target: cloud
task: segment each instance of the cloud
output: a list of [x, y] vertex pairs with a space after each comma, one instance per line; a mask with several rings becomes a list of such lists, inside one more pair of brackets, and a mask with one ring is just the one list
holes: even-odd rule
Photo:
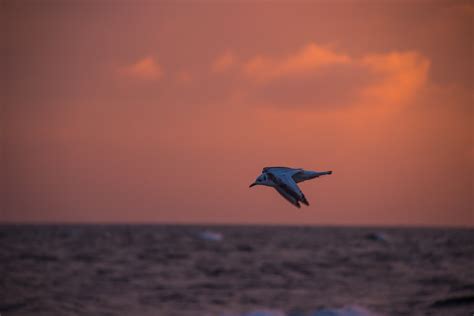
[[400, 106], [407, 103], [427, 83], [430, 66], [430, 60], [417, 51], [395, 51], [387, 53], [370, 53], [360, 56], [353, 56], [332, 50], [326, 46], [310, 43], [301, 49], [291, 54], [279, 58], [271, 56], [259, 55], [253, 57], [239, 66], [241, 76], [248, 79], [247, 95], [252, 101], [268, 106], [295, 108], [308, 108], [331, 109], [350, 106], [379, 104], [380, 105]]
[[351, 58], [346, 55], [336, 53], [329, 49], [314, 43], [310, 43], [294, 54], [279, 58], [274, 58], [266, 56], [257, 56], [244, 63], [243, 70], [246, 75], [259, 82], [266, 82], [270, 80], [276, 79], [290, 75], [299, 75], [313, 72], [324, 66], [347, 64], [351, 62]]
[[295, 108], [334, 109], [348, 106], [353, 104], [360, 96], [360, 92], [366, 87], [376, 82], [376, 78], [368, 74], [367, 68], [357, 64], [345, 64], [325, 67], [311, 74], [301, 75], [297, 77], [291, 76], [282, 77], [251, 87], [249, 95], [252, 99], [260, 104], [265, 104], [269, 106], [281, 108]]
[[[267, 55], [256, 55], [243, 59], [229, 51], [217, 57], [210, 65], [210, 71], [191, 74], [187, 69], [176, 70], [171, 82], [163, 81], [163, 90], [159, 91], [160, 99], [169, 100], [170, 104], [177, 104], [206, 106], [210, 104], [222, 104], [238, 95], [245, 104], [262, 107], [273, 107], [282, 109], [333, 110], [362, 107], [365, 109], [378, 107], [383, 110], [395, 109], [405, 106], [427, 82], [430, 65], [430, 60], [417, 51], [396, 51], [385, 53], [368, 53], [358, 56], [343, 52], [337, 52], [327, 46], [311, 42], [299, 49], [282, 57]], [[123, 73], [129, 76], [146, 80], [155, 80], [164, 76], [160, 66], [152, 57], [146, 57], [123, 69]], [[141, 98], [148, 95], [153, 96], [158, 92], [154, 86], [153, 89], [139, 92]], [[176, 83], [180, 84], [181, 93], [175, 94], [173, 88]], [[213, 90], [212, 94], [202, 93]]]
[[129, 77], [145, 80], [156, 80], [162, 78], [163, 74], [162, 67], [151, 57], [145, 57], [130, 65], [124, 67], [120, 69], [120, 73]]
[[369, 55], [361, 59], [361, 64], [366, 65], [373, 74], [379, 75], [381, 79], [376, 83], [365, 88], [362, 95], [390, 102], [396, 102], [400, 103], [412, 97], [426, 82], [428, 78], [428, 73], [430, 66], [430, 62], [427, 58], [416, 52], [393, 52], [388, 54]]
[[216, 58], [211, 67], [212, 71], [218, 73], [223, 72], [230, 69], [230, 68], [236, 64], [236, 57], [231, 52], [227, 52]]

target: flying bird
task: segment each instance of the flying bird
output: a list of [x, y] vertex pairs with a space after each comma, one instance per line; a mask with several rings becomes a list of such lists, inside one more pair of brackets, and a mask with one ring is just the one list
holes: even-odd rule
[[308, 206], [309, 203], [303, 193], [298, 186], [297, 183], [312, 179], [324, 175], [328, 175], [332, 174], [332, 171], [327, 171], [321, 172], [305, 170], [300, 168], [278, 167], [266, 167], [262, 169], [262, 174], [248, 187], [252, 187], [256, 185], [260, 185], [269, 186], [275, 188], [277, 192], [292, 204], [299, 208], [301, 207], [299, 203], [300, 202]]

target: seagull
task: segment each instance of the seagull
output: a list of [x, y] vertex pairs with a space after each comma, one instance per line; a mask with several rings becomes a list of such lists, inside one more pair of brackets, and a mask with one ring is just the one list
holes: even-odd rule
[[261, 175], [257, 177], [256, 181], [248, 186], [251, 187], [259, 185], [269, 186], [275, 188], [277, 192], [293, 205], [299, 208], [301, 207], [299, 203], [300, 202], [308, 206], [310, 205], [303, 193], [297, 185], [297, 183], [312, 179], [324, 175], [328, 175], [332, 174], [332, 171], [325, 171], [321, 172], [305, 170], [300, 168], [278, 167], [264, 167]]

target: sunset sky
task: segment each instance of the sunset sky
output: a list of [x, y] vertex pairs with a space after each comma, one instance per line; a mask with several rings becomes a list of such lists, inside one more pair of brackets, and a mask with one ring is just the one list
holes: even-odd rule
[[[0, 222], [268, 223], [275, 224], [342, 225], [413, 225], [474, 226], [473, 199], [473, 34], [474, 8], [473, 1], [315, 1], [308, 2], [192, 1], [6, 1], [1, 2], [2, 19], [1, 94], [2, 196]], [[248, 188], [265, 166], [282, 165], [317, 170], [333, 170], [334, 174], [300, 184], [311, 205], [297, 210], [269, 187]]]

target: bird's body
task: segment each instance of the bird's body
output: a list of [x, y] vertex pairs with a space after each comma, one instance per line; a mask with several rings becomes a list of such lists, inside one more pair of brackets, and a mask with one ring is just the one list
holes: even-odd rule
[[264, 167], [262, 173], [250, 187], [257, 185], [263, 185], [272, 187], [289, 202], [299, 208], [300, 206], [299, 202], [309, 205], [308, 201], [298, 186], [297, 183], [312, 179], [324, 175], [332, 174], [332, 171], [319, 172], [306, 170], [299, 168], [277, 167]]

